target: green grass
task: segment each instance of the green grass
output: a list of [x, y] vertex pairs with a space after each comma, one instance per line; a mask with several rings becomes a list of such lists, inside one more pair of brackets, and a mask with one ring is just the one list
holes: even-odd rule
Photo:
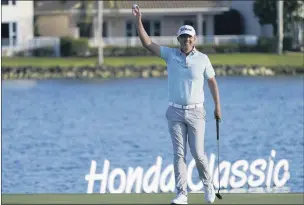
[[[161, 193], [157, 194], [34, 194], [36, 195], [30, 194], [2, 194], [2, 204], [71, 204], [170, 204], [171, 199], [175, 196], [173, 193]], [[293, 194], [289, 193], [279, 194], [260, 194], [254, 193], [252, 194], [221, 194], [223, 198], [222, 200], [215, 199], [217, 200], [213, 204], [284, 204], [304, 204], [304, 197], [303, 193]], [[204, 194], [189, 194], [188, 199], [188, 204], [204, 204]]]
[[[269, 66], [282, 65], [299, 66], [303, 66], [304, 62], [303, 54], [299, 53], [292, 53], [281, 55], [271, 54], [255, 53], [250, 54], [212, 54], [208, 55], [213, 65], [214, 64], [241, 65], [258, 65]], [[84, 66], [88, 65], [92, 66], [96, 65], [97, 58], [40, 58], [15, 57], [11, 58], [5, 57], [2, 60], [2, 66], [38, 66], [43, 67], [54, 66], [58, 65], [63, 67], [72, 66]], [[165, 65], [165, 61], [157, 57], [106, 57], [104, 63], [104, 64], [114, 66], [119, 66], [128, 64], [141, 65], [147, 65], [156, 64]]]

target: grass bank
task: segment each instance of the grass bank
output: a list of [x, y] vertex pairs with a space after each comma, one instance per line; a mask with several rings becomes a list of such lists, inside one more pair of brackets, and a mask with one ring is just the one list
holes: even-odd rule
[[[2, 204], [170, 204], [170, 200], [175, 196], [171, 193], [160, 193], [158, 194], [2, 194]], [[215, 204], [303, 204], [303, 193], [294, 194], [290, 193], [274, 194], [261, 194], [255, 193], [249, 194], [221, 194], [224, 198], [221, 200], [216, 199]], [[193, 194], [189, 194], [188, 201], [189, 204], [204, 204], [204, 194], [195, 194], [191, 193]]]
[[[280, 65], [297, 66], [303, 66], [304, 62], [304, 57], [302, 53], [290, 53], [282, 55], [271, 54], [257, 53], [252, 53], [248, 54], [212, 54], [208, 55], [213, 65], [214, 64], [239, 65], [251, 65], [274, 66]], [[37, 58], [31, 57], [14, 57], [10, 58], [6, 57], [2, 57], [2, 66], [24, 66], [47, 67], [54, 66], [58, 65], [62, 67], [75, 66], [92, 66], [96, 65], [97, 58], [47, 58], [41, 57]], [[104, 60], [104, 64], [114, 66], [120, 66], [128, 64], [132, 64], [137, 66], [142, 65], [147, 65], [156, 64], [165, 65], [165, 63], [162, 59], [155, 57], [106, 57]]]

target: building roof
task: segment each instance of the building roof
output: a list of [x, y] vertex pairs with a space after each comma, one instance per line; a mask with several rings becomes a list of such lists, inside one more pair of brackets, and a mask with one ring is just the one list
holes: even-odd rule
[[[130, 1], [126, 0], [124, 1], [117, 1], [117, 7], [123, 9], [127, 9], [131, 8], [134, 3], [138, 5], [141, 8], [149, 9], [160, 8], [186, 8], [213, 7], [217, 7], [221, 6], [221, 1], [188, 1], [190, 0], [182, 1], [134, 1]], [[106, 1], [104, 5], [105, 8], [109, 8], [110, 1]]]
[[[200, 0], [194, 1], [185, 0], [183, 1], [132, 1], [128, 0], [120, 1], [116, 1], [104, 1], [104, 9], [130, 9], [133, 4], [137, 4], [140, 8], [151, 9], [159, 9], [182, 8], [207, 8], [226, 7], [228, 6], [227, 1], [198, 1]], [[60, 11], [66, 11], [72, 9], [76, 9], [80, 7], [81, 1], [56, 0], [54, 1], [35, 1], [35, 12], [39, 12], [39, 13], [43, 12]]]
[[44, 11], [60, 11], [69, 10], [71, 9], [79, 3], [79, 1], [62, 1], [58, 0], [56, 1], [35, 1], [35, 6], [34, 10], [37, 11], [43, 12]]

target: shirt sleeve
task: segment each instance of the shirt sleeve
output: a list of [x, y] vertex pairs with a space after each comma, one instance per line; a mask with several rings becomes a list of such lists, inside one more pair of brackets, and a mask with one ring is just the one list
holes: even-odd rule
[[206, 54], [205, 56], [205, 60], [206, 66], [205, 68], [204, 75], [207, 80], [215, 76], [215, 72], [213, 67], [210, 61], [210, 60]]
[[164, 46], [160, 46], [160, 50], [161, 58], [165, 60], [166, 61], [167, 61], [172, 50], [172, 48]]

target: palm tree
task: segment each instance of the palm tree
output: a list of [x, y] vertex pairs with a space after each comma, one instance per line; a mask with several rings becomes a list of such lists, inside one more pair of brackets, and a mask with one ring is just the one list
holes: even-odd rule
[[[80, 11], [80, 15], [77, 24], [79, 28], [80, 32], [80, 36], [86, 37], [90, 37], [94, 35], [92, 34], [93, 28], [93, 21], [95, 13], [94, 11], [97, 6], [97, 1], [91, 1], [81, 0], [79, 9]], [[109, 8], [114, 9], [118, 9], [119, 7], [119, 5], [117, 1], [112, 0], [110, 1], [105, 1], [105, 3], [109, 4]]]
[[81, 0], [80, 3], [79, 13], [80, 12], [79, 18], [77, 21], [77, 25], [79, 28], [80, 36], [84, 37], [88, 37], [92, 36], [92, 27], [94, 14], [93, 13], [93, 9], [96, 4], [96, 1], [89, 1]]

